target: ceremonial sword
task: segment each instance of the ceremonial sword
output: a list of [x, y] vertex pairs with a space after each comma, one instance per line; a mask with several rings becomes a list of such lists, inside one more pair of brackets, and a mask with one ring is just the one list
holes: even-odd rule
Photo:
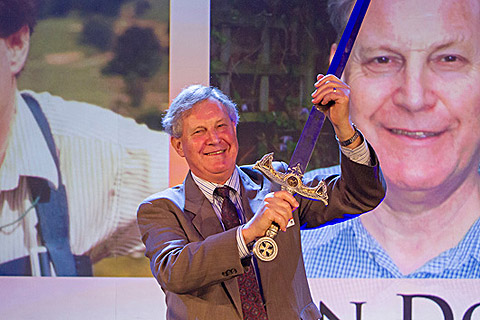
[[[277, 172], [272, 165], [273, 157], [273, 153], [267, 154], [255, 164], [253, 168], [262, 172], [268, 179], [281, 185], [283, 190], [286, 190], [293, 194], [296, 193], [307, 198], [323, 201], [328, 206], [328, 200], [327, 189], [324, 179], [315, 187], [309, 187], [304, 185], [302, 179], [311, 156], [325, 119], [325, 115], [322, 111], [321, 107], [313, 105], [308, 118], [292, 156], [286, 173]], [[331, 63], [326, 74], [332, 74], [340, 78], [342, 74], [346, 64], [362, 22], [368, 8], [370, 0], [357, 0], [351, 14], [343, 33]], [[257, 240], [254, 246], [253, 251], [256, 257], [263, 261], [271, 261], [278, 255], [278, 247], [274, 239], [279, 229], [279, 225], [273, 222], [263, 237]]]

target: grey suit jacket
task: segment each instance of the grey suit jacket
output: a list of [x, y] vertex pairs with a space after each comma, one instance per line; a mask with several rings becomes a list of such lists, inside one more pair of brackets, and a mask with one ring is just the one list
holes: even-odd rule
[[[166, 295], [167, 319], [242, 319], [242, 310], [236, 276], [244, 272], [238, 250], [236, 239], [236, 227], [225, 232], [210, 203], [198, 188], [189, 172], [183, 184], [150, 196], [140, 206], [138, 212], [138, 223], [146, 249], [146, 256], [150, 259], [152, 272]], [[320, 315], [317, 307], [312, 301], [304, 269], [300, 239], [300, 226], [316, 227], [334, 218], [340, 218], [345, 214], [358, 214], [371, 210], [381, 202], [385, 193], [385, 184], [373, 149], [370, 151], [376, 165], [366, 166], [355, 163], [342, 156], [342, 175], [326, 177], [330, 205], [326, 206], [321, 202], [297, 197], [300, 205], [294, 213], [295, 225], [278, 234], [275, 239], [279, 248], [278, 256], [271, 263], [257, 260], [260, 279], [269, 319], [319, 319]], [[266, 194], [280, 189], [278, 185], [272, 183], [250, 166], [241, 166], [239, 170], [241, 181], [241, 199], [246, 216], [249, 220], [261, 205]], [[276, 162], [276, 170], [286, 170], [286, 164]]]

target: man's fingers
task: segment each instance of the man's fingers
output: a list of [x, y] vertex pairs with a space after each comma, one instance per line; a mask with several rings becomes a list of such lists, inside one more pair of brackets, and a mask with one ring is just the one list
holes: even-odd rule
[[272, 210], [268, 210], [264, 213], [264, 217], [270, 221], [269, 228], [272, 223], [276, 223], [280, 228], [282, 231], [286, 230], [286, 226], [288, 222], [288, 220], [282, 215]]
[[287, 191], [281, 190], [283, 191], [277, 191], [272, 194], [271, 194], [265, 198], [265, 201], [268, 202], [278, 201], [277, 203], [281, 205], [282, 205], [282, 202], [285, 202], [289, 204], [292, 210], [296, 209], [299, 205], [298, 202], [292, 194]]
[[265, 213], [270, 221], [275, 222], [279, 225], [281, 230], [286, 231], [286, 227], [289, 221], [293, 217], [292, 213], [299, 205], [297, 201], [293, 196], [293, 195], [286, 191], [278, 191], [266, 197], [265, 200], [266, 211]]
[[345, 83], [333, 75], [329, 75], [320, 77], [320, 74], [318, 77], [319, 80], [315, 83], [316, 90], [312, 94], [312, 103], [320, 106], [328, 104], [331, 100], [336, 102], [344, 97], [349, 88]]

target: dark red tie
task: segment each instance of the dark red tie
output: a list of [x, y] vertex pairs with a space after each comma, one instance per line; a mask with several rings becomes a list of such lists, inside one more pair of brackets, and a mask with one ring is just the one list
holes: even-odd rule
[[[237, 277], [240, 293], [243, 315], [243, 319], [248, 320], [266, 320], [268, 319], [261, 295], [259, 287], [250, 258], [245, 258], [243, 264], [245, 269], [245, 273]], [[240, 225], [240, 222], [237, 209], [229, 197], [229, 187], [220, 187], [215, 190], [217, 194], [223, 198], [222, 211], [222, 221], [226, 230], [227, 230]]]

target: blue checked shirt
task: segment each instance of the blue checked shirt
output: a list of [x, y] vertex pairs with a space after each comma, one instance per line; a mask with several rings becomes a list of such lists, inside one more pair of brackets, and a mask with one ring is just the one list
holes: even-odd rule
[[440, 254], [415, 271], [407, 275], [402, 274], [392, 260], [378, 243], [368, 232], [358, 217], [338, 224], [310, 230], [302, 230], [302, 247], [307, 278], [480, 278], [480, 219], [476, 221], [458, 245]]

